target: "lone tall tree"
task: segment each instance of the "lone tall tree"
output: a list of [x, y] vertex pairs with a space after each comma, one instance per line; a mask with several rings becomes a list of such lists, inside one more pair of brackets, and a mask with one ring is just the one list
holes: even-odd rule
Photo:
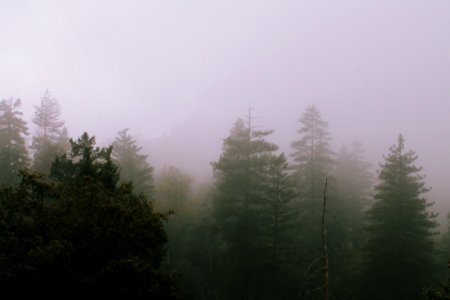
[[41, 173], [49, 175], [50, 171], [51, 165], [56, 155], [60, 155], [69, 149], [69, 140], [66, 128], [64, 126], [64, 122], [60, 118], [60, 108], [59, 104], [55, 98], [51, 96], [50, 92], [47, 89], [39, 106], [35, 106], [35, 115], [32, 121], [36, 126], [36, 133], [33, 137], [32, 141], [33, 159], [33, 169]]
[[364, 292], [363, 299], [421, 299], [422, 288], [428, 285], [432, 279], [431, 273], [433, 264], [433, 230], [437, 225], [434, 219], [436, 215], [427, 210], [432, 204], [423, 197], [424, 193], [428, 191], [420, 174], [421, 168], [414, 166], [417, 156], [414, 151], [404, 151], [404, 138], [400, 134], [396, 145], [392, 146], [381, 167], [379, 178], [380, 183], [375, 187], [375, 201], [369, 212], [370, 225], [368, 229], [369, 237], [366, 250], [365, 273], [368, 277], [363, 287]]
[[0, 101], [0, 185], [5, 185], [16, 184], [20, 182], [19, 171], [27, 166], [29, 160], [27, 150], [25, 143], [25, 136], [28, 135], [26, 123], [21, 117], [22, 113], [18, 109], [21, 104], [20, 98], [15, 100], [11, 99]]

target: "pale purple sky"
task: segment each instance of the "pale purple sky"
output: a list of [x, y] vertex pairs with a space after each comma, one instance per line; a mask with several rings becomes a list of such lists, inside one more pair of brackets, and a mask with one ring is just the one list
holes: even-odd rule
[[[372, 161], [378, 162], [400, 132], [404, 134], [408, 146], [419, 152], [421, 165], [438, 195], [450, 194], [450, 0], [417, 1], [411, 0], [276, 1], [270, 0], [211, 1], [168, 0], [152, 1], [38, 1], [2, 0], [0, 4], [0, 98], [21, 97], [26, 119], [31, 119], [34, 108], [47, 87], [61, 104], [68, 129], [74, 137], [86, 130], [105, 140], [115, 135], [120, 129], [128, 127], [139, 136], [151, 138], [170, 133], [174, 127], [200, 119], [225, 135], [235, 119], [246, 114], [248, 107], [253, 107], [259, 126], [277, 130], [274, 139], [286, 150], [295, 136], [297, 120], [307, 106], [315, 103], [329, 123], [336, 148], [355, 139], [362, 140]], [[222, 135], [212, 142], [220, 148]]]

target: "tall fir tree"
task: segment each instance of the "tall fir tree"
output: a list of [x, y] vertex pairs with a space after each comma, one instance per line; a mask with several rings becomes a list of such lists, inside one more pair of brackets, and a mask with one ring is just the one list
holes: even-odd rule
[[388, 155], [384, 158], [385, 162], [380, 165], [379, 183], [375, 188], [374, 202], [368, 213], [369, 221], [368, 231], [369, 237], [366, 248], [364, 276], [367, 277], [363, 285], [361, 299], [380, 299], [385, 300], [422, 299], [422, 289], [430, 284], [433, 278], [432, 274], [434, 262], [434, 249], [433, 234], [436, 227], [435, 216], [429, 209], [432, 204], [422, 195], [430, 189], [425, 187], [424, 176], [420, 175], [421, 168], [414, 166], [418, 156], [412, 151], [405, 151], [404, 138], [400, 135], [395, 145], [391, 147]]
[[[292, 175], [296, 183], [298, 196], [297, 207], [300, 213], [300, 230], [298, 233], [298, 246], [299, 264], [304, 274], [301, 278], [302, 284], [300, 288], [299, 297], [314, 297], [322, 292], [316, 287], [322, 285], [322, 279], [321, 275], [322, 269], [319, 263], [320, 259], [323, 255], [321, 251], [322, 246], [320, 220], [322, 215], [322, 207], [324, 187], [325, 183], [328, 177], [328, 192], [330, 200], [328, 204], [332, 205], [334, 189], [334, 181], [331, 177], [334, 166], [333, 154], [329, 145], [331, 138], [328, 128], [328, 123], [322, 117], [319, 110], [314, 105], [307, 108], [299, 120], [301, 126], [298, 132], [300, 138], [292, 143], [293, 152], [291, 155], [293, 159], [292, 170]], [[333, 237], [329, 234], [329, 247], [333, 248], [334, 246], [332, 241]]]
[[141, 153], [142, 148], [138, 146], [137, 141], [128, 133], [129, 129], [124, 129], [118, 133], [118, 135], [113, 143], [113, 149], [112, 156], [114, 160], [120, 167], [120, 182], [132, 182], [134, 191], [138, 193], [144, 193], [147, 197], [152, 198], [154, 190], [153, 183], [153, 169], [149, 164], [147, 160], [148, 156]]
[[272, 131], [257, 131], [252, 129], [250, 116], [247, 124], [239, 118], [232, 129], [229, 137], [224, 140], [222, 153], [219, 160], [213, 163], [216, 183], [216, 193], [213, 206], [213, 214], [217, 229], [223, 238], [225, 251], [224, 255], [227, 262], [227, 269], [223, 270], [226, 294], [229, 299], [254, 299], [261, 298], [263, 292], [261, 286], [265, 269], [263, 262], [267, 254], [263, 251], [265, 242], [263, 232], [264, 211], [267, 205], [267, 169], [273, 152], [278, 149], [276, 145], [264, 140]]
[[305, 112], [299, 120], [301, 126], [298, 132], [300, 139], [292, 143], [293, 152], [291, 155], [293, 159], [293, 168], [302, 201], [315, 201], [320, 203], [322, 196], [325, 179], [330, 176], [333, 166], [333, 153], [330, 149], [329, 143], [331, 138], [328, 128], [328, 123], [322, 118], [319, 110], [314, 105], [307, 108]]
[[289, 168], [286, 156], [283, 153], [279, 155], [273, 155], [270, 160], [267, 172], [268, 177], [266, 191], [267, 191], [265, 212], [262, 215], [265, 219], [263, 223], [263, 235], [266, 239], [266, 243], [263, 247], [266, 254], [267, 252], [266, 279], [265, 283], [261, 288], [270, 299], [291, 299], [296, 296], [296, 292], [298, 287], [298, 279], [294, 262], [297, 260], [294, 244], [298, 227], [299, 216], [297, 208], [294, 202], [296, 196], [295, 187], [295, 183], [289, 173]]
[[31, 148], [33, 151], [33, 169], [38, 172], [48, 175], [50, 172], [51, 165], [56, 156], [65, 153], [69, 147], [69, 139], [67, 130], [64, 126], [64, 122], [60, 118], [60, 106], [56, 99], [51, 96], [50, 92], [46, 90], [39, 106], [35, 106], [35, 115], [32, 121], [36, 127], [36, 134], [33, 136]]
[[1, 101], [0, 104], [0, 185], [8, 185], [17, 184], [20, 182], [19, 171], [27, 167], [29, 161], [25, 138], [28, 134], [26, 122], [21, 118], [22, 113], [18, 110], [21, 104], [20, 99], [11, 99]]

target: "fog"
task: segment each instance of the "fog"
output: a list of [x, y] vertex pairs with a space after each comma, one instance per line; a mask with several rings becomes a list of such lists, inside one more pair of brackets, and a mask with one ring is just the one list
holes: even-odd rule
[[442, 1], [145, 1], [2, 1], [0, 12], [2, 46], [0, 50], [0, 96], [21, 98], [25, 119], [29, 121], [45, 90], [49, 89], [62, 106], [62, 115], [71, 136], [77, 137], [84, 131], [94, 134], [101, 143], [110, 143], [118, 131], [127, 127], [139, 139], [154, 166], [177, 165], [204, 180], [211, 171], [210, 162], [218, 159], [222, 142], [235, 120], [246, 115], [250, 107], [258, 128], [276, 130], [270, 139], [279, 144], [282, 151], [290, 153], [290, 143], [296, 139], [297, 121], [308, 105], [315, 104], [329, 124], [335, 152], [344, 144], [359, 139], [364, 145], [368, 157], [375, 169], [400, 132], [405, 136], [407, 147], [416, 151], [428, 183], [433, 189], [430, 195], [439, 203], [436, 207], [445, 216], [450, 195], [450, 128], [448, 124], [450, 105], [450, 2]]

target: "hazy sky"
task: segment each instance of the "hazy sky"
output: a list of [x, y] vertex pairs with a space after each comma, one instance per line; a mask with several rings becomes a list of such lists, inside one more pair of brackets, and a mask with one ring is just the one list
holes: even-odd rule
[[[277, 130], [274, 139], [286, 148], [295, 137], [296, 121], [308, 105], [316, 104], [330, 125], [336, 147], [356, 139], [363, 141], [371, 160], [379, 161], [400, 132], [405, 135], [407, 146], [417, 151], [425, 172], [441, 194], [450, 194], [450, 92], [450, 0], [414, 0], [277, 1], [269, 0], [212, 1], [169, 0], [151, 1], [41, 1], [0, 0], [0, 98], [21, 97], [26, 118], [31, 119], [34, 104], [38, 103], [46, 88], [60, 101], [70, 134], [75, 136], [86, 130], [106, 140], [122, 128], [130, 127], [136, 135], [152, 138], [169, 133], [175, 127], [195, 119], [213, 123], [212, 127], [223, 126], [225, 135], [237, 117], [245, 116], [248, 107], [253, 107], [257, 125]], [[222, 135], [215, 143], [221, 144]]]

